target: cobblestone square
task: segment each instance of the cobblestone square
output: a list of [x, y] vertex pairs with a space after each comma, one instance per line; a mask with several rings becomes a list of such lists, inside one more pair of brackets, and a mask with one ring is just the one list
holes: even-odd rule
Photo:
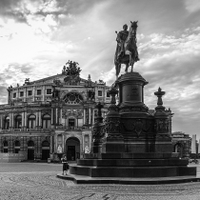
[[131, 199], [140, 200], [200, 200], [200, 183], [190, 183], [166, 185], [96, 185], [92, 184], [84, 185], [76, 185], [71, 181], [63, 180], [56, 178], [56, 174], [61, 173], [62, 168], [61, 164], [33, 163], [0, 163], [0, 200], [14, 200], [18, 199], [23, 200], [89, 200], [133, 200]]

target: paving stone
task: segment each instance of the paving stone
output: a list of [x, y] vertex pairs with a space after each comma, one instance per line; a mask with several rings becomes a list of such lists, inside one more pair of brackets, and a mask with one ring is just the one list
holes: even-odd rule
[[0, 200], [14, 200], [18, 199], [23, 200], [89, 200], [200, 200], [200, 183], [190, 183], [166, 185], [116, 185], [112, 184], [104, 185], [93, 184], [83, 185], [75, 185], [72, 181], [64, 180], [56, 178], [56, 174], [58, 174], [63, 167], [59, 164], [42, 164], [38, 163], [4, 164], [0, 164]]

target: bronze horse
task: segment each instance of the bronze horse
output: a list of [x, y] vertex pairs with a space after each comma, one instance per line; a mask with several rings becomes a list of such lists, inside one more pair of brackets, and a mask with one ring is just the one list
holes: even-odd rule
[[134, 63], [138, 61], [139, 60], [138, 55], [136, 43], [136, 37], [137, 23], [139, 21], [137, 21], [132, 22], [131, 20], [131, 26], [130, 26], [128, 35], [124, 44], [124, 51], [123, 56], [119, 57], [118, 58], [119, 49], [121, 48], [118, 43], [117, 48], [115, 54], [114, 62], [116, 70], [116, 76], [117, 78], [119, 74], [121, 69], [121, 64], [125, 64], [126, 65], [125, 72], [127, 72], [129, 67], [131, 66], [131, 73], [133, 70]]

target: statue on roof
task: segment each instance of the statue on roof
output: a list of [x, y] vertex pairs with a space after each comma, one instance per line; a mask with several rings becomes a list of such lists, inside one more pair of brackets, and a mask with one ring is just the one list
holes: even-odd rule
[[78, 63], [79, 62], [75, 62], [68, 60], [68, 61], [64, 67], [63, 68], [62, 73], [68, 75], [72, 75], [73, 76], [78, 75], [79, 76], [81, 71], [80, 67], [77, 67]]
[[68, 61], [64, 67], [63, 66], [62, 74], [66, 75], [66, 77], [64, 79], [65, 84], [72, 85], [76, 85], [80, 84], [80, 74], [81, 70], [80, 67], [76, 66], [79, 64], [76, 62], [75, 62], [68, 60]]

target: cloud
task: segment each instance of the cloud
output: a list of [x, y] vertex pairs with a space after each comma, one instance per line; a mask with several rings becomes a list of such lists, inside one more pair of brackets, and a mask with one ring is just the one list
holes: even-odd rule
[[185, 6], [186, 10], [190, 13], [192, 13], [196, 12], [200, 10], [200, 1], [198, 0], [185, 0]]

